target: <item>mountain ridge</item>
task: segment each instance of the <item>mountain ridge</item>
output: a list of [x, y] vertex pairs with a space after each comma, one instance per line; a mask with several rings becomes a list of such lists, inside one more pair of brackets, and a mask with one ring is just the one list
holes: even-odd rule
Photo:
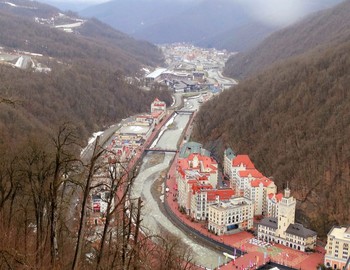
[[347, 0], [333, 8], [321, 11], [291, 26], [273, 33], [261, 43], [254, 48], [244, 53], [238, 54], [230, 58], [227, 62], [224, 70], [224, 74], [230, 77], [239, 78], [244, 78], [262, 70], [275, 62], [282, 61], [287, 58], [293, 56], [303, 53], [316, 46], [329, 46], [330, 43], [338, 39], [345, 40], [349, 38], [350, 34], [350, 21], [349, 17], [350, 11], [350, 1]]
[[[281, 7], [273, 12], [264, 7], [264, 11], [258, 10], [253, 1], [225, 0], [210, 1], [206, 0], [190, 1], [138, 1], [116, 0], [97, 5], [80, 12], [81, 15], [89, 17], [91, 16], [96, 17], [118, 29], [120, 29], [137, 38], [146, 39], [154, 43], [189, 42], [204, 47], [212, 47], [234, 51], [245, 51], [257, 44], [274, 31], [294, 21], [298, 20], [307, 14], [332, 5], [340, 1], [322, 0], [310, 0], [296, 3], [304, 7], [291, 17], [289, 22], [280, 22], [276, 25], [272, 26], [268, 18], [277, 17], [281, 19], [288, 16], [280, 16], [280, 12], [289, 13], [286, 9]], [[247, 32], [248, 25], [252, 25], [249, 29], [253, 33]], [[260, 2], [261, 7], [267, 6]], [[273, 3], [269, 2], [269, 5], [273, 7]], [[257, 28], [253, 25], [260, 25]]]

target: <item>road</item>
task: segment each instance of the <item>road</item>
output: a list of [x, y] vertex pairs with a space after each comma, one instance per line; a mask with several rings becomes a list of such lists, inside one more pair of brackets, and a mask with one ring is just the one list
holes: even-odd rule
[[238, 84], [236, 80], [226, 77], [224, 77], [220, 71], [216, 70], [208, 70], [208, 77], [209, 77], [211, 82], [214, 83], [212, 82], [222, 85], [234, 85]]

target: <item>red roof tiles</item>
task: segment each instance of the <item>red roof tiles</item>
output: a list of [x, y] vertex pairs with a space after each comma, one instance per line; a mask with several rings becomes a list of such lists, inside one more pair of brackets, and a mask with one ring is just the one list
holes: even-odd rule
[[275, 198], [277, 202], [280, 202], [282, 200], [283, 196], [283, 194], [281, 193], [276, 194], [272, 193], [271, 193], [269, 194], [268, 195], [269, 199], [271, 199]]
[[233, 189], [212, 189], [214, 190], [209, 190], [207, 193], [207, 201], [214, 201], [216, 198], [216, 196], [219, 196], [219, 199], [222, 200], [229, 200], [235, 193]]
[[242, 165], [243, 164], [246, 168], [247, 169], [255, 169], [255, 167], [251, 160], [250, 159], [248, 155], [237, 155], [232, 161], [232, 166], [237, 167]]
[[268, 187], [269, 185], [273, 183], [273, 181], [265, 177], [263, 178], [256, 179], [250, 182], [251, 187], [259, 187], [260, 184], [263, 184], [264, 187]]
[[250, 176], [256, 178], [260, 178], [264, 177], [262, 173], [255, 169], [249, 169], [247, 170], [239, 171], [239, 176], [242, 177], [246, 177]]

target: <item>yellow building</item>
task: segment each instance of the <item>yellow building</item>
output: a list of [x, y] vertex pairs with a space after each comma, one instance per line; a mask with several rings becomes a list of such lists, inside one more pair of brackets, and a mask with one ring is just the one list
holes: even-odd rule
[[210, 205], [208, 209], [209, 213], [208, 222], [208, 230], [218, 235], [234, 233], [238, 230], [242, 230], [251, 229], [253, 226], [253, 210], [254, 206], [252, 201], [243, 197], [237, 197], [225, 202], [217, 200], [215, 204]]
[[334, 269], [350, 270], [350, 259], [349, 255], [350, 241], [350, 226], [346, 227], [334, 226], [328, 234], [327, 238], [326, 253], [324, 263], [327, 267], [331, 267]]

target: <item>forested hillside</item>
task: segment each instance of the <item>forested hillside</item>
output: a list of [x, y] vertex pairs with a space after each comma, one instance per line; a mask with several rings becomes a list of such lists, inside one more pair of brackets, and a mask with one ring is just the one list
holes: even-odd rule
[[23, 134], [29, 134], [37, 131], [41, 132], [51, 130], [64, 122], [69, 121], [80, 127], [82, 138], [87, 138], [91, 132], [105, 127], [135, 113], [149, 111], [149, 107], [154, 98], [157, 97], [170, 103], [171, 99], [170, 93], [166, 91], [155, 91], [145, 92], [126, 82], [120, 73], [97, 66], [93, 69], [85, 68], [91, 64], [83, 61], [68, 67], [58, 68], [50, 74], [34, 73], [30, 71], [24, 71], [0, 65], [1, 94], [13, 99], [18, 103], [13, 106], [5, 104], [0, 104], [0, 109], [1, 142], [7, 142], [4, 138], [13, 139], [23, 138]]
[[221, 157], [225, 146], [230, 146], [239, 153], [249, 154], [259, 170], [266, 176], [273, 176], [274, 180], [281, 190], [282, 186], [288, 182], [295, 197], [299, 200], [297, 220], [302, 221], [309, 221], [312, 228], [324, 237], [333, 224], [350, 224], [350, 150], [350, 94], [349, 90], [350, 80], [350, 41], [340, 43], [322, 51], [316, 49], [309, 53], [293, 58], [243, 82], [239, 85], [225, 92], [203, 106], [198, 115], [194, 132], [195, 138], [213, 148]]
[[[55, 8], [32, 1], [26, 1], [14, 0], [17, 6], [13, 6], [0, 2], [0, 22], [2, 26], [0, 30], [0, 46], [37, 53], [52, 57], [63, 58], [67, 61], [82, 58], [95, 62], [104, 63], [129, 73], [134, 73], [140, 71], [140, 66], [145, 65], [157, 66], [163, 63], [163, 56], [157, 47], [149, 42], [139, 41], [95, 19], [87, 20], [81, 20], [76, 14], [62, 14]], [[76, 20], [84, 21], [81, 26], [73, 28], [74, 33], [66, 33], [62, 30], [55, 28], [59, 25], [72, 24], [76, 23]], [[35, 7], [26, 8], [31, 5]]]
[[227, 61], [224, 72], [228, 77], [242, 78], [246, 77], [264, 69], [273, 63], [281, 61], [289, 57], [298, 55], [304, 53], [317, 46], [332, 46], [331, 42], [349, 40], [350, 36], [350, 0], [346, 1], [331, 9], [319, 12], [300, 22], [284, 29], [276, 32], [268, 37], [260, 44], [247, 52], [238, 54], [232, 57]]
[[[16, 55], [18, 51], [35, 53], [30, 57], [52, 69], [49, 73], [38, 73], [30, 69], [25, 70], [15, 69], [4, 63], [0, 65], [0, 97], [9, 98], [16, 101], [15, 106], [0, 104], [1, 143], [14, 142], [23, 139], [34, 133], [40, 134], [51, 131], [63, 122], [68, 121], [80, 128], [81, 140], [86, 140], [91, 133], [130, 115], [149, 110], [150, 103], [157, 96], [170, 104], [171, 100], [170, 93], [158, 91], [143, 92], [137, 86], [126, 81], [125, 76], [131, 77], [140, 72], [141, 67], [162, 63], [162, 56], [157, 47], [147, 42], [137, 41], [95, 20], [87, 21], [79, 28], [80, 34], [66, 33], [61, 30], [34, 22], [32, 14], [20, 16], [14, 14], [22, 9], [13, 7], [9, 14], [7, 9], [0, 10], [0, 49], [9, 55]], [[49, 10], [44, 4], [45, 9], [41, 13], [39, 4], [34, 11], [47, 17], [51, 12], [56, 13], [56, 9]], [[18, 1], [15, 3], [24, 5], [28, 1]]]
[[[40, 12], [40, 5], [33, 1], [16, 0], [15, 3], [0, 2], [0, 231], [0, 269], [139, 269], [160, 265], [169, 259], [168, 269], [175, 269], [174, 263], [178, 258], [183, 261], [190, 257], [190, 252], [175, 240], [165, 239], [152, 235], [141, 237], [134, 219], [126, 216], [126, 200], [115, 199], [114, 210], [107, 211], [110, 223], [103, 217], [103, 227], [92, 230], [85, 214], [86, 209], [92, 207], [87, 199], [93, 187], [88, 184], [97, 170], [110, 181], [110, 194], [125, 197], [134, 178], [133, 171], [120, 168], [117, 164], [112, 168], [95, 160], [106, 151], [97, 146], [91, 160], [82, 160], [80, 154], [92, 132], [99, 131], [119, 122], [123, 118], [142, 112], [150, 111], [150, 104], [157, 97], [169, 105], [172, 101], [171, 93], [157, 86], [147, 91], [138, 88], [139, 80], [134, 76], [144, 67], [154, 66], [162, 62], [162, 56], [156, 46], [146, 42], [139, 42], [95, 20], [85, 21], [60, 14], [54, 9], [46, 8]], [[67, 33], [54, 27], [52, 19], [33, 19], [33, 13], [48, 17], [51, 11], [56, 20], [67, 20], [60, 23], [78, 22], [79, 28]], [[130, 214], [141, 213], [141, 207], [129, 204]], [[153, 238], [158, 238], [159, 245], [150, 245]], [[28, 61], [28, 65], [16, 65], [19, 60]], [[41, 72], [36, 67], [40, 64], [48, 68]], [[105, 238], [99, 235], [106, 228]], [[87, 195], [82, 199], [85, 190]]]

